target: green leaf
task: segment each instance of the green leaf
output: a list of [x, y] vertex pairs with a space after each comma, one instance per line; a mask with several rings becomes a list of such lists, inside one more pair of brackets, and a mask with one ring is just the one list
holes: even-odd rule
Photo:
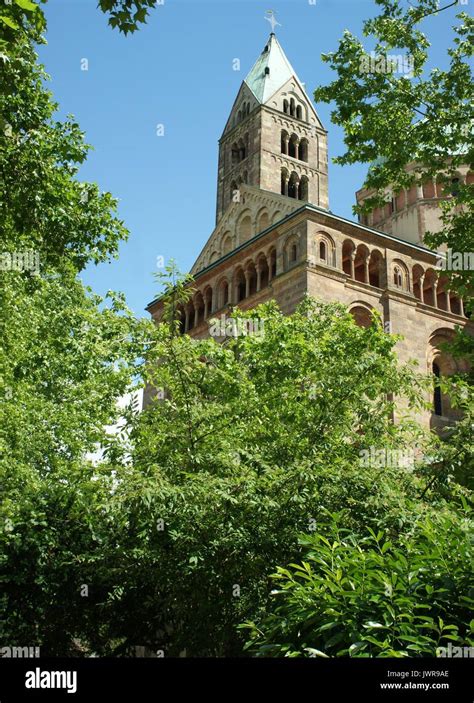
[[14, 0], [16, 4], [22, 8], [23, 9], [29, 11], [34, 11], [36, 10], [38, 6], [30, 0]]
[[1, 21], [8, 26], [13, 29], [19, 29], [19, 25], [12, 19], [8, 17], [1, 15], [0, 18]]

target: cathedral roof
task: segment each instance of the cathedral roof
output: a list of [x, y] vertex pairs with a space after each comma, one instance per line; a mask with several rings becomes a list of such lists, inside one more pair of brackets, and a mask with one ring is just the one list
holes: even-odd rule
[[292, 77], [297, 77], [295, 73], [275, 35], [272, 32], [263, 50], [259, 57], [244, 81], [261, 104], [266, 103], [268, 99]]

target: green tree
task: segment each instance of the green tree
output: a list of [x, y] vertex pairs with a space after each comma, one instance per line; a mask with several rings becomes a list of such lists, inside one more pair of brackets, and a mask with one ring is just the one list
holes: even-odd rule
[[[109, 293], [105, 300], [92, 294], [78, 278], [85, 265], [105, 261], [117, 254], [119, 242], [129, 234], [116, 214], [116, 202], [109, 193], [101, 193], [95, 183], [83, 183], [76, 177], [89, 149], [76, 122], [71, 118], [62, 123], [54, 119], [56, 105], [42, 83], [46, 77], [33, 49], [44, 26], [34, 10], [10, 47], [9, 56], [1, 58], [2, 88], [0, 99], [0, 216], [2, 227], [0, 290], [0, 473], [1, 498], [0, 517], [1, 642], [17, 644], [25, 641], [57, 654], [69, 652], [77, 629], [74, 616], [79, 600], [81, 549], [92, 555], [97, 548], [90, 515], [102, 506], [101, 498], [110, 495], [100, 482], [100, 472], [86, 456], [108, 440], [106, 426], [118, 419], [117, 399], [135, 386], [140, 356], [151, 323], [135, 320], [120, 294]], [[5, 11], [27, 9], [26, 2], [17, 2]]]
[[[31, 30], [32, 23], [39, 32], [44, 30], [46, 23], [41, 4], [46, 4], [47, 0], [41, 0], [37, 3], [30, 0], [3, 0], [0, 17], [0, 51], [8, 50], [11, 44], [17, 41]], [[151, 8], [164, 3], [160, 0], [99, 0], [98, 8], [109, 17], [108, 22], [111, 27], [116, 28], [125, 34], [132, 33], [138, 30], [140, 25], [145, 23]]]
[[423, 439], [410, 423], [392, 424], [393, 394], [405, 394], [414, 404], [419, 392], [410, 367], [399, 367], [393, 349], [395, 338], [385, 334], [378, 324], [361, 330], [342, 306], [306, 301], [293, 316], [284, 316], [272, 302], [247, 313], [235, 311], [235, 319], [257, 322], [264, 333], [231, 337], [222, 343], [179, 336], [170, 315], [187, 292], [178, 286], [169, 288], [170, 304], [146, 356], [148, 381], [155, 389], [155, 398], [139, 417], [130, 412], [130, 448], [121, 459], [120, 446], [112, 445], [109, 456], [117, 483], [105, 521], [96, 526], [103, 557], [83, 560], [83, 573], [89, 571], [97, 593], [96, 606], [101, 627], [87, 633], [87, 640], [94, 651], [112, 654], [129, 652], [134, 644], [146, 644], [151, 650], [164, 649], [167, 655], [241, 655], [243, 639], [236, 629], [238, 622], [264, 613], [269, 599], [268, 574], [273, 567], [301, 556], [298, 534], [316, 531], [325, 508], [335, 512], [346, 507], [345, 526], [358, 533], [383, 527], [394, 539], [410, 531], [417, 516], [448, 505], [445, 498], [430, 490], [420, 502], [426, 480], [399, 466], [376, 467], [361, 462], [361, 452], [371, 447], [406, 448]]
[[[468, 164], [472, 170], [474, 163], [473, 131], [474, 119], [472, 65], [474, 30], [473, 18], [465, 12], [459, 12], [455, 18], [453, 46], [448, 50], [448, 65], [446, 69], [435, 68], [426, 70], [431, 42], [421, 28], [426, 18], [437, 16], [439, 22], [447, 22], [453, 7], [459, 5], [458, 0], [443, 4], [436, 0], [419, 0], [405, 4], [402, 0], [374, 0], [381, 10], [379, 15], [364, 22], [363, 36], [372, 45], [380, 65], [388, 67], [394, 52], [403, 52], [409, 60], [413, 75], [386, 70], [370, 69], [372, 57], [362, 41], [346, 30], [337, 50], [322, 57], [338, 75], [329, 85], [316, 88], [315, 100], [333, 103], [332, 121], [344, 128], [346, 151], [335, 159], [336, 164], [345, 165], [360, 162], [370, 165], [364, 186], [376, 192], [364, 205], [354, 207], [355, 212], [369, 211], [384, 202], [386, 188], [392, 188], [395, 192], [443, 173], [447, 198], [442, 204], [443, 230], [429, 235], [425, 240], [434, 247], [444, 244], [458, 252], [474, 252], [474, 184], [462, 183], [452, 191], [451, 181], [460, 165]], [[472, 295], [473, 272], [466, 270], [449, 273], [452, 285], [466, 301]], [[414, 162], [419, 164], [419, 171], [407, 173], [406, 166]]]

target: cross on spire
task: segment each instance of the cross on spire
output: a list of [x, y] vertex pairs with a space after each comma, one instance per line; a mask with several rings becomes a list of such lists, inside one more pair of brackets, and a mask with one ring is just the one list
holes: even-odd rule
[[278, 22], [277, 21], [275, 15], [275, 11], [270, 9], [265, 12], [269, 16], [265, 16], [266, 21], [270, 23], [273, 35], [276, 26], [283, 26]]

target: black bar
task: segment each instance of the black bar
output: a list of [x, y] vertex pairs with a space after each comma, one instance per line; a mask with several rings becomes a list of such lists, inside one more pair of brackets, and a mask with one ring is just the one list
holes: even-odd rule
[[[310, 703], [341, 701], [434, 701], [460, 703], [470, 703], [474, 700], [473, 661], [469, 659], [273, 659], [229, 659], [167, 658], [147, 659], [74, 659], [68, 658], [0, 659], [0, 703], [17, 703], [21, 701], [114, 701], [127, 700], [136, 702], [181, 700], [184, 695], [195, 701], [197, 695], [204, 694], [207, 699], [223, 701], [240, 696], [242, 703], [261, 695], [263, 700], [306, 700]], [[67, 688], [25, 688], [26, 680], [32, 684], [63, 684]], [[76, 692], [72, 692], [75, 680], [72, 672], [76, 672]], [[50, 672], [63, 672], [56, 677]]]

